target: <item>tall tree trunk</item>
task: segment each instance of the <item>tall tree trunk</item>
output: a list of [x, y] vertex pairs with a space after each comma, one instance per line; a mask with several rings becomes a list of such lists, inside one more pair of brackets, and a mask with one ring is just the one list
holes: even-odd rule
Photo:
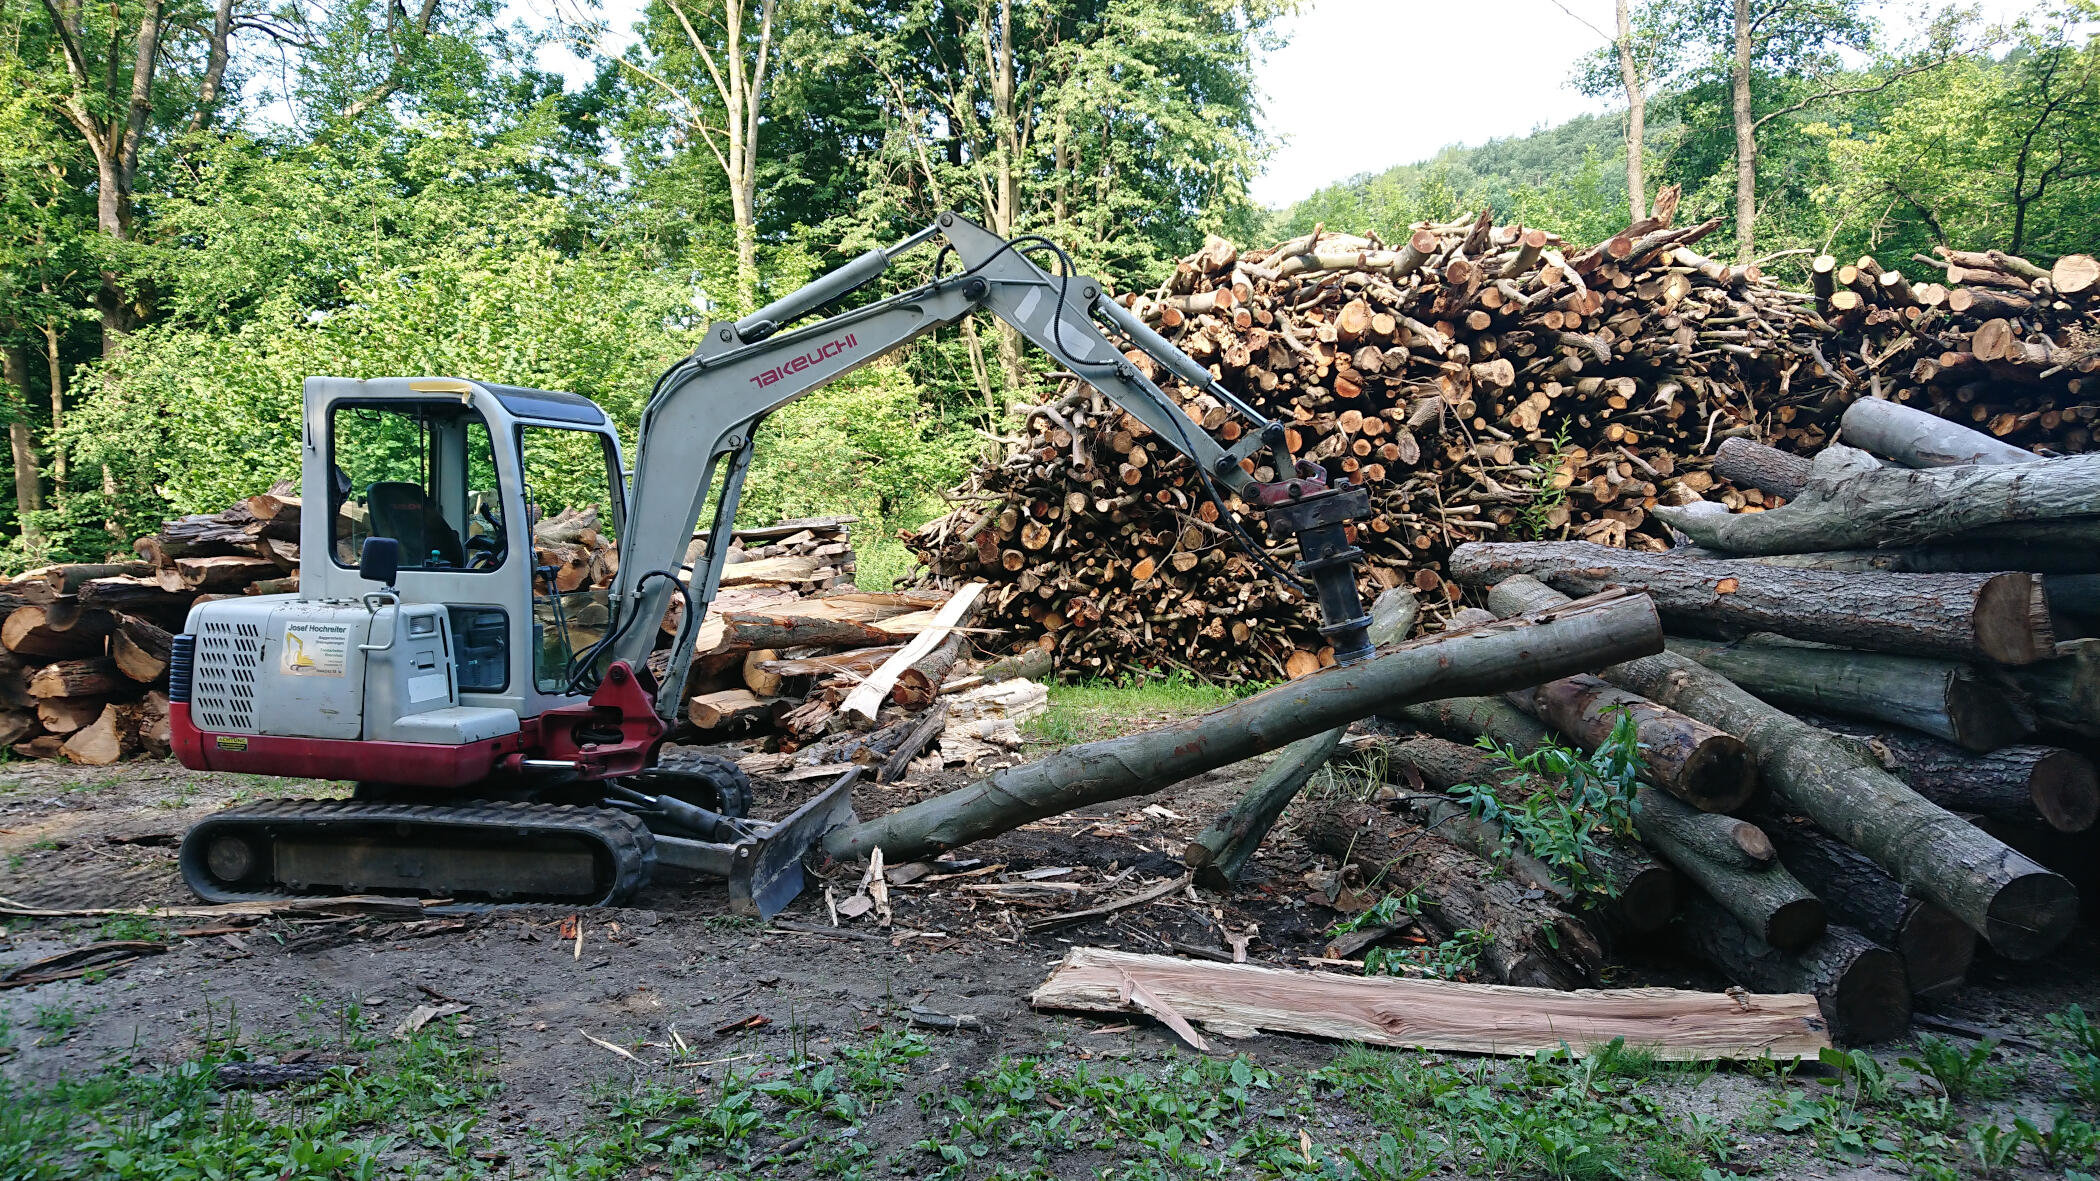
[[1747, 262], [1753, 257], [1755, 206], [1755, 166], [1756, 144], [1751, 91], [1752, 34], [1750, 0], [1734, 0], [1732, 104], [1736, 149], [1736, 229], [1738, 262]]
[[42, 328], [45, 339], [45, 351], [50, 393], [53, 489], [55, 498], [62, 498], [63, 487], [67, 474], [67, 463], [63, 444], [59, 439], [59, 433], [65, 419], [64, 397], [65, 385], [60, 346], [60, 336], [55, 324], [47, 323]]
[[41, 535], [29, 516], [42, 508], [38, 460], [34, 450], [33, 434], [26, 418], [29, 396], [27, 350], [19, 345], [8, 345], [0, 354], [0, 362], [4, 362], [6, 382], [12, 392], [12, 418], [9, 429], [17, 507], [17, 519], [21, 537], [26, 546], [34, 547], [41, 542]]
[[1616, 0], [1617, 31], [1617, 56], [1629, 106], [1627, 136], [1627, 178], [1631, 219], [1637, 221], [1647, 217], [1643, 160], [1645, 125], [1645, 101], [1633, 50], [1629, 0]]

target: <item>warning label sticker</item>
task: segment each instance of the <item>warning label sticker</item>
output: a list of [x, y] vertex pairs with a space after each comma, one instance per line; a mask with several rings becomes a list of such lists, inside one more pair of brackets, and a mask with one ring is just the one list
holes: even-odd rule
[[347, 624], [300, 622], [286, 625], [281, 654], [281, 669], [285, 674], [294, 675], [339, 677], [344, 675], [352, 627]]

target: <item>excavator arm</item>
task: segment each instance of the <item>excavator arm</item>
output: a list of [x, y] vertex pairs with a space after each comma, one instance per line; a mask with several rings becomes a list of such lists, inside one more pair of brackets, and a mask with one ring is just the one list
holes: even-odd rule
[[[1312, 578], [1342, 659], [1369, 651], [1353, 571], [1358, 553], [1343, 539], [1343, 525], [1369, 511], [1362, 488], [1329, 489], [1315, 467], [1290, 461], [1281, 428], [1225, 389], [1204, 369], [1064, 261], [1059, 275], [1032, 262], [1027, 252], [1063, 253], [1045, 239], [1004, 240], [955, 213], [943, 213], [937, 223], [891, 247], [873, 250], [740, 321], [712, 324], [701, 346], [660, 378], [642, 417], [619, 568], [612, 592], [615, 627], [584, 663], [597, 669], [619, 660], [642, 668], [671, 595], [686, 596], [685, 622], [653, 701], [660, 718], [676, 719], [695, 634], [720, 586], [727, 546], [759, 424], [776, 409], [939, 328], [981, 309], [992, 312], [1196, 463], [1214, 485], [1269, 508], [1271, 526], [1297, 533], [1301, 542], [1300, 571]], [[1251, 428], [1229, 449], [1191, 422], [1104, 334], [1095, 315], [1167, 370], [1245, 418]], [[796, 329], [785, 327], [873, 280], [897, 257], [938, 235], [961, 267], [920, 286]], [[1264, 446], [1274, 451], [1282, 480], [1256, 485], [1240, 462]], [[715, 541], [685, 579], [681, 567], [696, 523], [705, 521]]]

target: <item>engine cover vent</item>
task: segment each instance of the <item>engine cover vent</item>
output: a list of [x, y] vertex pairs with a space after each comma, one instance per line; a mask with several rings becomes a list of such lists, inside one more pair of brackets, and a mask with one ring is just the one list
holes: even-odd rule
[[196, 636], [191, 698], [193, 719], [200, 730], [222, 732], [255, 732], [255, 696], [257, 679], [263, 656], [263, 628], [259, 623], [204, 620], [199, 623]]

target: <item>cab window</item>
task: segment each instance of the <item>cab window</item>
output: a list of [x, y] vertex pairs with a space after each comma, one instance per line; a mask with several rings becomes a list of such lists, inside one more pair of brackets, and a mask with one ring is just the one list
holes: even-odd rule
[[609, 588], [617, 569], [617, 542], [625, 511], [616, 452], [610, 437], [592, 431], [526, 426], [518, 429], [526, 511], [532, 525], [535, 683], [542, 692], [561, 693], [580, 670], [578, 659], [604, 638], [610, 618]]
[[400, 543], [400, 568], [406, 570], [489, 571], [502, 565], [508, 548], [490, 430], [484, 418], [470, 406], [450, 399], [430, 402], [336, 405], [330, 415], [331, 471], [330, 501], [334, 558], [339, 565], [355, 567], [368, 537], [391, 537]]

